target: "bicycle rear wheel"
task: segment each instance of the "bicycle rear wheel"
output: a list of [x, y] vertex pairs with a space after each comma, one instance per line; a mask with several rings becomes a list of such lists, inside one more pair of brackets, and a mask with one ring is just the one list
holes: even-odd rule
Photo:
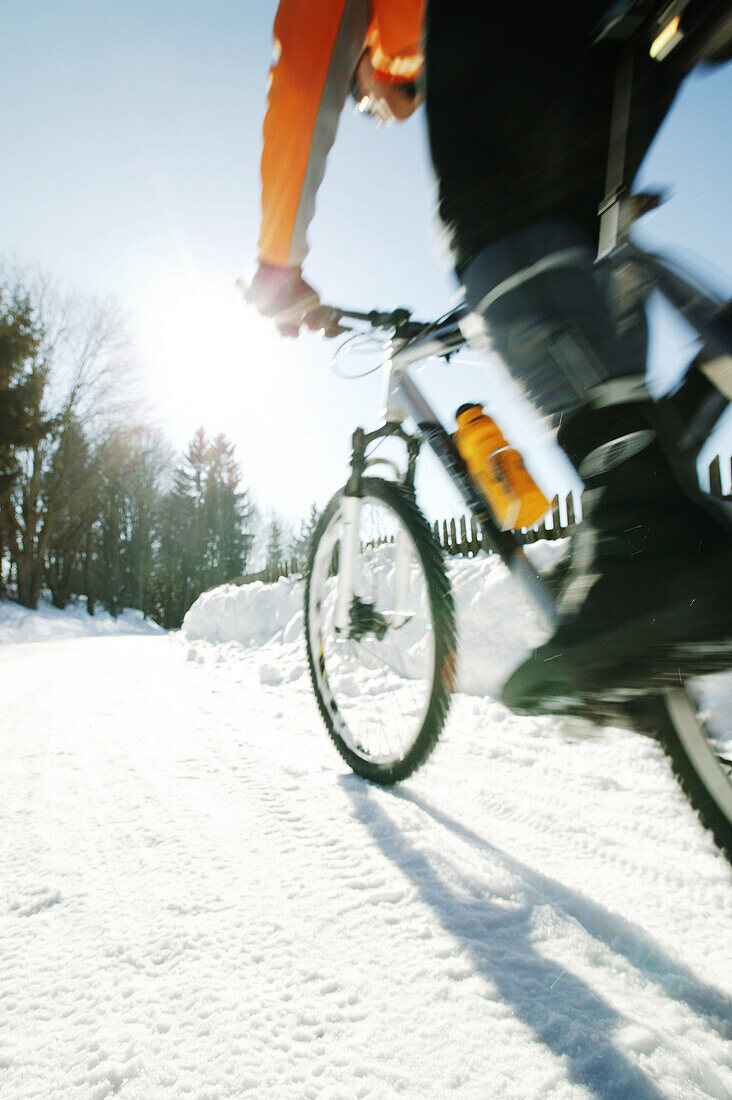
[[634, 727], [658, 740], [666, 753], [676, 778], [703, 825], [710, 831], [718, 847], [732, 863], [732, 706], [732, 671], [691, 680], [636, 700], [627, 710]]
[[732, 721], [722, 700], [730, 697], [730, 672], [692, 682], [691, 687], [674, 688], [664, 693], [659, 702], [663, 711], [662, 740], [676, 777], [703, 824], [711, 831], [717, 845], [732, 863]]
[[378, 479], [363, 479], [358, 536], [359, 549], [347, 624], [342, 630], [335, 626], [343, 532], [343, 489], [331, 499], [314, 534], [305, 592], [305, 626], [310, 674], [322, 716], [335, 747], [355, 773], [386, 786], [406, 778], [425, 762], [436, 744], [447, 714], [452, 687], [455, 650], [455, 629], [453, 603], [441, 552], [411, 493], [395, 483]]

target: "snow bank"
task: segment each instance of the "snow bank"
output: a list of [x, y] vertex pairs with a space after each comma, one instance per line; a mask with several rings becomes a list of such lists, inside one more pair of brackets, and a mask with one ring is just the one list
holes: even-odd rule
[[243, 586], [225, 585], [206, 591], [197, 599], [184, 618], [182, 628], [188, 640], [218, 643], [236, 642], [247, 647], [257, 647], [272, 641], [295, 641], [301, 636], [303, 620], [302, 610], [304, 585], [300, 578], [281, 578], [274, 584], [256, 582]]
[[[458, 690], [472, 694], [496, 694], [512, 670], [527, 652], [548, 638], [548, 631], [539, 620], [535, 609], [498, 556], [481, 554], [475, 559], [452, 559], [448, 565], [457, 615], [459, 648], [458, 653]], [[549, 568], [563, 553], [567, 540], [556, 542], [541, 542], [526, 549], [535, 568], [542, 570]]]
[[144, 618], [140, 610], [125, 609], [116, 619], [99, 607], [92, 616], [88, 615], [85, 600], [80, 599], [61, 611], [42, 599], [37, 610], [31, 610], [9, 601], [0, 601], [0, 644], [35, 642], [71, 637], [102, 635], [163, 633], [163, 629], [155, 623]]
[[[261, 650], [260, 684], [273, 687], [299, 680], [306, 673], [302, 604], [305, 584], [298, 578], [283, 578], [271, 585], [258, 582], [245, 586], [224, 585], [205, 593], [195, 602], [184, 619], [181, 640], [188, 645], [187, 659], [201, 664], [236, 665], [248, 651]], [[496, 697], [509, 674], [531, 650], [549, 635], [533, 608], [498, 556], [481, 553], [474, 559], [447, 558], [458, 623], [458, 669], [456, 690], [470, 695]], [[714, 730], [725, 737], [732, 736], [732, 671], [696, 683], [703, 709], [715, 715]], [[563, 553], [567, 540], [537, 543], [527, 548], [527, 555], [538, 570], [549, 569]], [[353, 693], [367, 690], [365, 682], [353, 683]]]
[[[481, 554], [473, 559], [449, 559], [447, 563], [457, 611], [459, 638], [458, 690], [474, 694], [494, 693], [524, 653], [541, 642], [546, 635], [532, 608], [500, 559], [495, 555]], [[303, 645], [303, 582], [296, 578], [283, 578], [274, 584], [254, 583], [244, 586], [225, 585], [204, 593], [194, 604], [185, 617], [182, 629], [187, 640], [222, 645], [233, 643], [252, 648], [274, 643], [296, 643], [300, 650]], [[528, 553], [536, 568], [548, 568], [563, 552], [564, 542], [542, 542], [528, 548]], [[270, 659], [262, 682], [276, 683], [276, 667]]]

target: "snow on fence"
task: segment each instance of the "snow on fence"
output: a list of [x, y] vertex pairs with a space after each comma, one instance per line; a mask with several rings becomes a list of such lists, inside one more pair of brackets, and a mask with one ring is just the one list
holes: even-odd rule
[[[484, 541], [479, 522], [473, 516], [461, 517], [435, 521], [432, 526], [433, 536], [447, 555], [473, 556], [482, 550], [491, 552], [490, 548]], [[567, 537], [573, 529], [581, 512], [576, 506], [574, 496], [571, 491], [564, 499], [562, 509], [558, 495], [554, 497], [551, 508], [541, 524], [521, 531], [520, 536], [521, 541], [528, 544], [543, 540], [553, 541]], [[303, 571], [306, 562], [293, 558], [256, 573], [237, 578], [231, 583], [248, 584], [257, 581], [268, 583]], [[721, 498], [730, 495], [723, 492], [721, 457], [716, 455], [708, 467], [709, 488], [712, 495]], [[729, 474], [732, 483], [732, 459], [728, 459]]]

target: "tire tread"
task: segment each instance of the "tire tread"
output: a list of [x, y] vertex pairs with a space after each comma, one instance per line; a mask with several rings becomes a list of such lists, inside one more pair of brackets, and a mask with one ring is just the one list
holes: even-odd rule
[[319, 543], [330, 523], [343, 495], [342, 488], [333, 496], [323, 512], [313, 537], [307, 566], [305, 596], [305, 633], [308, 665], [312, 684], [320, 712], [329, 735], [339, 753], [352, 770], [364, 778], [387, 787], [409, 777], [423, 765], [431, 754], [440, 736], [449, 709], [453, 687], [457, 633], [451, 589], [441, 550], [412, 493], [397, 483], [375, 478], [364, 478], [362, 484], [363, 495], [377, 498], [394, 510], [406, 527], [422, 560], [430, 598], [435, 636], [435, 658], [436, 672], [429, 705], [422, 728], [413, 745], [403, 759], [387, 765], [370, 763], [352, 752], [335, 730], [331, 715], [319, 689], [314, 656], [311, 650], [309, 620], [312, 569]]

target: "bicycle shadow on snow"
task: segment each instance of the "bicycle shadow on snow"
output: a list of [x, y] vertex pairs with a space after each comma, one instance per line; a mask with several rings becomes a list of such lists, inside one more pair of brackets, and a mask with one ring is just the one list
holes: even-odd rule
[[378, 804], [371, 786], [351, 774], [339, 779], [352, 802], [356, 819], [363, 824], [386, 857], [396, 865], [438, 917], [443, 927], [470, 957], [477, 973], [493, 985], [515, 1014], [553, 1054], [566, 1061], [570, 1079], [591, 1090], [603, 1100], [629, 1095], [642, 1100], [661, 1100], [663, 1093], [612, 1043], [612, 1034], [629, 1022], [580, 979], [538, 952], [531, 937], [533, 910], [546, 903], [575, 919], [589, 934], [620, 954], [674, 999], [683, 1001], [725, 1038], [732, 1034], [730, 1019], [732, 1004], [722, 993], [703, 983], [664, 953], [643, 930], [603, 909], [582, 895], [514, 859], [419, 796], [403, 789], [388, 792], [391, 797], [409, 802], [473, 846], [500, 860], [507, 870], [519, 876], [533, 895], [520, 908], [509, 910], [483, 896], [476, 897], [476, 883], [464, 875], [465, 894], [455, 893], [430, 865], [425, 855], [413, 846], [387, 812]]
[[391, 792], [396, 797], [412, 803], [473, 846], [499, 858], [507, 869], [519, 875], [526, 884], [544, 896], [565, 914], [576, 920], [592, 937], [601, 941], [612, 951], [625, 957], [629, 962], [673, 999], [684, 1003], [711, 1026], [723, 1038], [732, 1040], [732, 998], [701, 980], [690, 970], [668, 955], [640, 926], [602, 907], [584, 895], [539, 872], [497, 848], [469, 828], [435, 807], [415, 793], [401, 789]]

